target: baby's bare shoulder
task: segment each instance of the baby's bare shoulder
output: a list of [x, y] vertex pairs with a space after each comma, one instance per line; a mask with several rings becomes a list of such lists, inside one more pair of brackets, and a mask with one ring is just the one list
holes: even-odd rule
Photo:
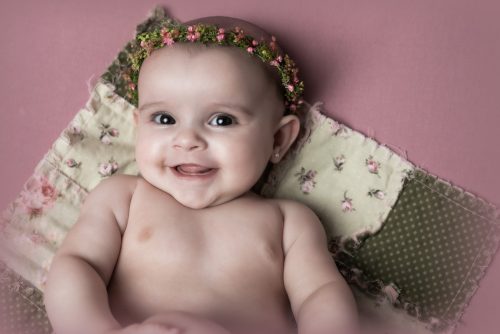
[[293, 245], [299, 236], [309, 235], [314, 236], [320, 240], [326, 239], [324, 228], [314, 211], [304, 204], [296, 201], [284, 199], [280, 199], [276, 200], [282, 213], [283, 217], [284, 225], [283, 240], [285, 252]]
[[107, 208], [113, 213], [123, 233], [128, 217], [130, 203], [132, 196], [137, 184], [138, 177], [130, 175], [118, 174], [103, 180], [89, 193], [82, 210], [93, 210], [98, 207]]

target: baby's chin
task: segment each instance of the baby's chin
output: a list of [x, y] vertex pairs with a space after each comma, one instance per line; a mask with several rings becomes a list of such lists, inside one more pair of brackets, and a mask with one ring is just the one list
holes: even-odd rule
[[198, 196], [195, 194], [188, 194], [184, 193], [180, 194], [168, 193], [179, 203], [187, 208], [199, 210], [217, 206], [223, 204], [227, 203], [239, 197], [244, 194], [226, 195], [219, 196], [215, 195], [206, 195]]

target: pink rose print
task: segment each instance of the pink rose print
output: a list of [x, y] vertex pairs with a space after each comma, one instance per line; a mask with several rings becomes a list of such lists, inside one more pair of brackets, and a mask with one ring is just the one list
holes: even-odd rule
[[53, 185], [48, 180], [46, 176], [42, 175], [34, 175], [27, 183], [24, 190], [21, 192], [18, 204], [28, 213], [31, 218], [42, 213], [46, 209], [52, 207], [58, 196], [58, 193]]
[[344, 193], [344, 200], [341, 201], [341, 207], [343, 212], [350, 212], [355, 211], [355, 207], [354, 209], [352, 202], [352, 199], [346, 196], [347, 192], [346, 190]]
[[109, 134], [105, 134], [100, 137], [100, 141], [104, 144], [108, 145], [111, 144], [111, 136], [107, 135]]
[[66, 129], [65, 134], [68, 139], [69, 139], [70, 145], [72, 145], [84, 139], [84, 136], [82, 130], [80, 126], [76, 124], [72, 124]]
[[373, 161], [373, 156], [370, 155], [365, 161], [366, 166], [368, 167], [368, 171], [373, 174], [379, 175], [380, 164], [381, 163], [374, 160]]
[[333, 161], [335, 168], [335, 170], [340, 171], [344, 170], [343, 169], [343, 166], [345, 162], [345, 157], [342, 153], [342, 155], [338, 156], [334, 158], [333, 157]]
[[315, 185], [315, 182], [311, 180], [306, 180], [301, 186], [301, 190], [302, 192], [307, 194], [311, 192], [313, 189]]
[[99, 167], [99, 171], [98, 169], [99, 174], [103, 177], [105, 177], [109, 176], [113, 174], [118, 170], [119, 166], [117, 162], [113, 159], [110, 159], [108, 162], [104, 163], [100, 163], [98, 167]]
[[218, 31], [218, 33], [216, 37], [217, 41], [220, 42], [224, 40], [225, 38], [225, 34], [224, 36], [225, 30], [223, 28], [219, 28]]
[[117, 129], [113, 128], [112, 128], [110, 129], [109, 129], [108, 133], [113, 137], [118, 137], [119, 135], [119, 131]]
[[119, 132], [116, 128], [112, 128], [107, 124], [101, 124], [101, 133], [99, 138], [102, 143], [108, 145], [112, 144], [112, 137], [117, 137], [119, 136]]
[[370, 189], [370, 192], [369, 190], [368, 194], [370, 197], [374, 197], [378, 199], [383, 199], [385, 198], [385, 194], [382, 190], [376, 189]]
[[77, 162], [75, 159], [70, 158], [65, 161], [66, 165], [71, 168], [77, 168], [81, 166], [81, 162]]
[[298, 176], [298, 178], [300, 186], [301, 191], [305, 194], [309, 194], [313, 189], [314, 188], [316, 183], [314, 179], [317, 173], [315, 170], [309, 170], [306, 172], [305, 167], [301, 167], [301, 171], [295, 174], [294, 176]]

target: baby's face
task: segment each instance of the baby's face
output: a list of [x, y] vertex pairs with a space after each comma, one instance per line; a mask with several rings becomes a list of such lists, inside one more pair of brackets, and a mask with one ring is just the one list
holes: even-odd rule
[[141, 175], [154, 186], [168, 193], [185, 206], [197, 209], [217, 205], [233, 199], [247, 192], [259, 179], [272, 155], [276, 131], [282, 118], [283, 104], [276, 95], [275, 89], [265, 75], [264, 69], [251, 56], [236, 48], [210, 48], [190, 53], [183, 48], [175, 45], [155, 51], [142, 65], [139, 81], [139, 108], [135, 115], [137, 128], [136, 147], [136, 158]]

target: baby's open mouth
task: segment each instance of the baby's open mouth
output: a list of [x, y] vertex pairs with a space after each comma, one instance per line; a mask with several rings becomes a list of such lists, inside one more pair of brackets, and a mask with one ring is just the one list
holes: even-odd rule
[[191, 176], [202, 175], [206, 175], [211, 173], [214, 169], [212, 168], [207, 167], [194, 164], [182, 164], [174, 167], [177, 172], [183, 175]]

